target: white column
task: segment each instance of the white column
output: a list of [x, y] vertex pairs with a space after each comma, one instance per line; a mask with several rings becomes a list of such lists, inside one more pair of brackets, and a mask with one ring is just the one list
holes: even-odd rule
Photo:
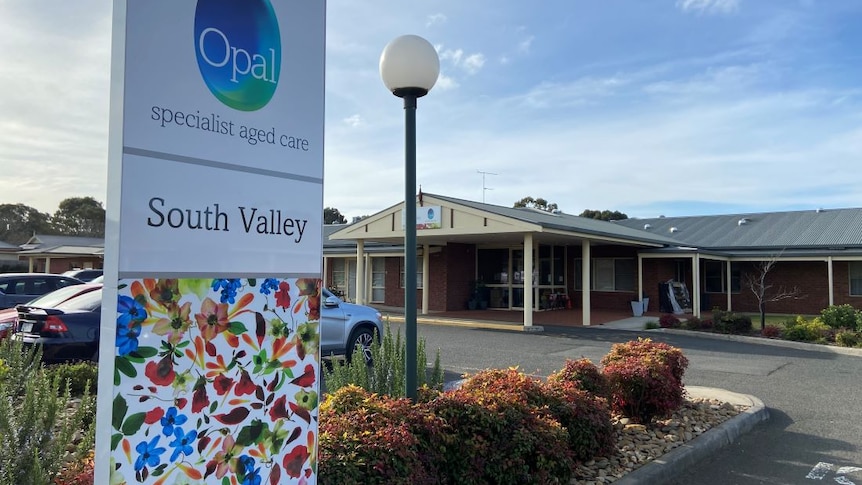
[[728, 312], [732, 311], [732, 303], [731, 282], [732, 276], [731, 265], [731, 261], [726, 261], [726, 276], [727, 310]]
[[829, 306], [834, 305], [834, 284], [833, 261], [832, 256], [827, 257], [828, 286], [828, 302]]
[[584, 239], [582, 242], [582, 322], [584, 326], [589, 326], [591, 317], [590, 294], [591, 255], [591, 244], [589, 240]]
[[524, 328], [532, 327], [533, 323], [533, 276], [533, 237], [531, 232], [524, 235], [524, 270], [525, 274], [524, 279]]
[[693, 283], [692, 286], [693, 291], [692, 298], [692, 312], [694, 316], [699, 318], [701, 316], [700, 307], [701, 306], [700, 301], [700, 261], [699, 254], [695, 253], [692, 258], [693, 271], [692, 276]]
[[423, 270], [422, 277], [422, 303], [421, 314], [427, 315], [429, 310], [430, 292], [430, 279], [429, 275], [430, 263], [430, 245], [424, 243], [423, 248], [423, 255], [422, 266]]
[[360, 239], [357, 242], [356, 265], [357, 265], [356, 272], [356, 304], [365, 304], [365, 280], [366, 282], [364, 263], [365, 260], [364, 255], [364, 240]]
[[638, 252], [637, 259], [637, 269], [638, 273], [637, 277], [638, 281], [637, 288], [637, 299], [643, 304], [643, 270], [642, 263], [643, 259], [641, 254]]
[[367, 303], [371, 301], [371, 296], [372, 292], [371, 283], [372, 276], [371, 274], [373, 270], [372, 261], [370, 254], [366, 253], [365, 256], [364, 270], [365, 272], [365, 292], [363, 296], [363, 301]]
[[28, 272], [33, 273], [34, 271], [34, 258], [32, 257], [28, 257], [28, 268], [29, 266]]
[[51, 259], [50, 257], [46, 257], [46, 260], [45, 273], [51, 273], [50, 269], [51, 263]]
[[328, 259], [325, 255], [323, 258], [322, 267], [322, 271], [321, 278], [323, 287], [327, 288], [329, 287], [328, 274], [327, 270], [328, 268]]

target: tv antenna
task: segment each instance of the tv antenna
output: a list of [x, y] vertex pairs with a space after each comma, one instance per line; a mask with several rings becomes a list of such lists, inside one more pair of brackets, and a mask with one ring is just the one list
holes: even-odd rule
[[485, 171], [477, 170], [477, 174], [478, 173], [482, 174], [482, 202], [485, 203], [485, 192], [488, 190], [493, 190], [493, 188], [486, 187], [486, 175], [499, 175], [498, 173], [494, 173]]

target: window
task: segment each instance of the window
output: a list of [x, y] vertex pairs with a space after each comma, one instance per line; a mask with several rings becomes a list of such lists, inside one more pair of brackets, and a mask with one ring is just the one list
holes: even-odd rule
[[348, 287], [348, 283], [346, 278], [345, 263], [343, 259], [333, 259], [332, 280], [329, 288], [335, 295], [343, 298], [345, 296], [345, 292]]
[[[591, 289], [597, 291], [634, 291], [636, 282], [636, 261], [632, 258], [592, 258]], [[582, 290], [582, 259], [575, 259], [575, 290]]]
[[[726, 293], [726, 266], [727, 262], [711, 261], [704, 261], [704, 274], [703, 279], [704, 291], [708, 293]], [[730, 263], [731, 274], [730, 277], [730, 289], [732, 293], [739, 293], [741, 290], [741, 271], [738, 263]]]
[[371, 263], [371, 302], [385, 302], [385, 258], [372, 258]]
[[[422, 258], [417, 258], [416, 267], [416, 285], [417, 289], [423, 289], [423, 269]], [[405, 282], [405, 273], [404, 261], [402, 257], [401, 261], [400, 278], [400, 284], [403, 289]]]
[[849, 268], [850, 290], [850, 295], [855, 296], [862, 296], [862, 262], [853, 261], [848, 263]]

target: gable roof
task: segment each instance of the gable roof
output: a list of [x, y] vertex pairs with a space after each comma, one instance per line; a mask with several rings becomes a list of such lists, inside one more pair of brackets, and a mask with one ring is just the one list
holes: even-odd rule
[[[703, 216], [669, 217], [642, 219], [628, 219], [614, 222], [619, 225], [642, 230], [648, 224], [648, 232], [658, 235], [670, 235], [688, 245], [703, 249], [724, 250], [791, 249], [841, 249], [862, 248], [862, 208], [736, 214]], [[670, 228], [677, 228], [676, 232], [671, 233]]]
[[28, 250], [32, 249], [65, 246], [96, 247], [104, 248], [104, 238], [55, 235], [34, 235], [24, 244], [20, 247]]

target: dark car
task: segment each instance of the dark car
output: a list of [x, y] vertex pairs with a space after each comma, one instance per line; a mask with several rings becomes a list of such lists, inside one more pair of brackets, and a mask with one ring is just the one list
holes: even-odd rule
[[99, 277], [103, 275], [103, 269], [77, 269], [64, 272], [63, 275], [72, 277], [81, 280], [85, 282], [90, 282]]
[[67, 286], [82, 284], [85, 282], [76, 278], [62, 275], [39, 273], [8, 273], [0, 275], [0, 309], [10, 308], [20, 304], [27, 303], [35, 298]]
[[[75, 285], [67, 286], [41, 296], [29, 301], [24, 305], [39, 307], [53, 307], [81, 294], [100, 289], [103, 285], [87, 283], [88, 284]], [[9, 308], [0, 310], [0, 339], [5, 338], [11, 329], [17, 326], [18, 316], [18, 308]]]
[[101, 314], [102, 292], [100, 288], [77, 296], [50, 308], [22, 305], [18, 306], [18, 321], [16, 331], [12, 338], [21, 341], [25, 346], [42, 345], [42, 360], [47, 363], [55, 363], [79, 360], [98, 360], [99, 333]]

